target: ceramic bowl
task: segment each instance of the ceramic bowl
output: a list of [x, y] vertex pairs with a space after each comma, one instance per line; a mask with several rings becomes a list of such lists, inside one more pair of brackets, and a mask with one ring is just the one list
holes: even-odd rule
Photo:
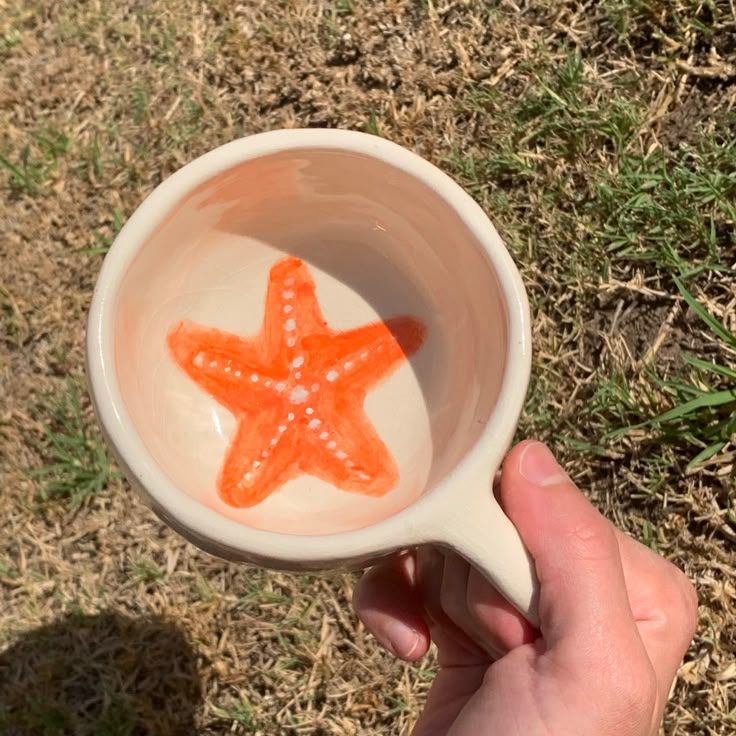
[[468, 194], [441, 171], [413, 153], [381, 138], [347, 130], [279, 130], [234, 141], [193, 161], [158, 186], [125, 224], [104, 260], [89, 315], [87, 354], [90, 389], [101, 426], [128, 478], [163, 520], [196, 544], [217, 555], [280, 569], [312, 570], [365, 564], [400, 549], [431, 542], [454, 548], [479, 567], [512, 603], [534, 620], [536, 584], [532, 564], [516, 532], [492, 496], [491, 481], [509, 447], [528, 387], [531, 351], [528, 303], [520, 277], [494, 226]]

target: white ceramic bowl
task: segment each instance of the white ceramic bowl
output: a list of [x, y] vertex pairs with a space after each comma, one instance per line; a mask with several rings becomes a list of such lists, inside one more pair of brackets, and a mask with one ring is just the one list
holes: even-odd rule
[[[384, 139], [356, 132], [312, 129], [276, 131], [238, 140], [205, 154], [164, 181], [140, 206], [117, 237], [104, 262], [94, 294], [88, 325], [88, 378], [99, 421], [129, 480], [166, 522], [196, 544], [219, 556], [283, 569], [321, 569], [342, 565], [361, 565], [399, 549], [430, 542], [451, 546], [481, 568], [504, 595], [533, 621], [536, 615], [534, 569], [516, 532], [492, 496], [491, 481], [510, 444], [528, 385], [531, 356], [528, 304], [521, 279], [501, 239], [479, 206], [451, 179], [420, 157]], [[254, 340], [264, 321], [266, 291], [273, 266], [288, 257], [300, 258], [316, 284], [316, 296], [329, 329], [337, 333], [408, 314], [426, 326], [426, 338], [420, 349], [366, 395], [363, 409], [396, 464], [398, 478], [391, 490], [378, 498], [347, 491], [307, 472], [294, 475], [259, 504], [237, 509], [216, 493], [218, 475], [239, 420], [179, 366], [167, 346], [167, 337], [182, 319]]]

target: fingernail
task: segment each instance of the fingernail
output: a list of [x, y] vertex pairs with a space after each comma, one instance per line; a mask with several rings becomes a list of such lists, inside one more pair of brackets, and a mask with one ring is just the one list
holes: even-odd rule
[[524, 449], [520, 459], [520, 473], [528, 481], [541, 487], [556, 485], [569, 479], [546, 446], [539, 442], [531, 442]]
[[403, 659], [408, 659], [415, 653], [419, 645], [419, 636], [417, 632], [409, 627], [395, 620], [390, 620], [385, 624], [384, 632], [387, 646], [394, 655]]

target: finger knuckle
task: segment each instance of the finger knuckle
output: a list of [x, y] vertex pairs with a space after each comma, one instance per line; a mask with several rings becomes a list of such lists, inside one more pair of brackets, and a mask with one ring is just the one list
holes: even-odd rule
[[689, 578], [678, 568], [672, 566], [672, 587], [670, 608], [674, 626], [685, 635], [688, 641], [692, 638], [697, 626], [699, 601], [695, 587]]
[[608, 690], [612, 707], [620, 717], [625, 717], [634, 721], [640, 719], [644, 720], [651, 716], [657, 702], [658, 684], [656, 674], [652, 665], [648, 661], [635, 665], [629, 665], [627, 669], [618, 670], [615, 675], [609, 679]]
[[594, 517], [580, 519], [571, 524], [566, 536], [566, 542], [569, 548], [570, 555], [576, 560], [590, 562], [608, 559], [618, 551], [613, 527], [603, 519]]

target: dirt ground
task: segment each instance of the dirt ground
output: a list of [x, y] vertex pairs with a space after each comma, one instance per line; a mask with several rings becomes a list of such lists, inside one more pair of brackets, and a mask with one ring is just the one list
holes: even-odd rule
[[[341, 574], [299, 577], [230, 565], [200, 552], [164, 527], [130, 492], [106, 457], [82, 388], [85, 314], [104, 251], [125, 219], [154, 186], [193, 157], [236, 137], [281, 126], [342, 127], [380, 134], [419, 152], [461, 182], [490, 213], [521, 269], [534, 312], [535, 374], [519, 434], [549, 441], [575, 479], [610, 519], [682, 567], [696, 584], [701, 602], [699, 631], [674, 684], [664, 734], [736, 734], [736, 428], [727, 424], [736, 402], [709, 407], [668, 424], [622, 432], [699, 393], [735, 386], [727, 371], [707, 378], [687, 361], [688, 354], [735, 370], [736, 355], [684, 302], [672, 277], [679, 275], [706, 309], [736, 333], [736, 8], [731, 0], [489, 0], [277, 0], [165, 0], [106, 2], [102, 0], [0, 0], [0, 507], [5, 520], [0, 543], [0, 732], [20, 736], [178, 734], [408, 734], [434, 675], [433, 657], [411, 667], [384, 656], [355, 619], [348, 604], [355, 577]], [[687, 463], [711, 441], [714, 453], [692, 469]]]

